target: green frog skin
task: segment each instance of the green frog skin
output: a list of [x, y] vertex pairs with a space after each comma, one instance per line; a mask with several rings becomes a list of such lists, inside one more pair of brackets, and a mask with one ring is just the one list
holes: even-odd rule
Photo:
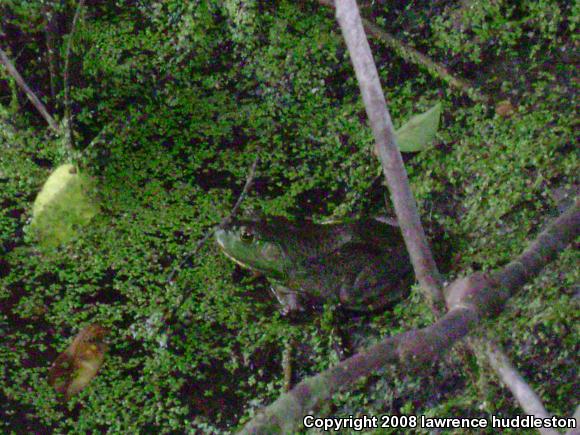
[[264, 275], [272, 285], [272, 290], [282, 305], [284, 314], [302, 310], [303, 300], [313, 300], [318, 302], [333, 301], [349, 310], [365, 312], [379, 310], [402, 299], [409, 284], [412, 270], [399, 228], [371, 219], [347, 223], [339, 223], [319, 225], [308, 221], [295, 222], [279, 217], [266, 220], [249, 221], [235, 221], [215, 233], [216, 242], [224, 254], [241, 266]]

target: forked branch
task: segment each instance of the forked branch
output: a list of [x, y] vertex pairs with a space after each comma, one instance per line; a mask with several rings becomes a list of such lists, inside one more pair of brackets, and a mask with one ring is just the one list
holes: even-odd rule
[[450, 310], [434, 324], [422, 329], [409, 331], [383, 340], [379, 343], [341, 362], [336, 366], [301, 382], [262, 411], [244, 427], [240, 433], [251, 434], [290, 432], [297, 428], [303, 417], [314, 410], [339, 390], [345, 389], [364, 376], [368, 376], [377, 370], [390, 364], [418, 373], [429, 370], [432, 362], [451, 348], [454, 344], [480, 325], [482, 318], [498, 315], [509, 298], [516, 294], [523, 284], [537, 275], [544, 266], [550, 262], [570, 243], [578, 236], [580, 229], [580, 202], [578, 199], [572, 207], [547, 227], [521, 255], [505, 267], [488, 274], [479, 273], [455, 281], [448, 288], [448, 303]]
[[[303, 381], [287, 394], [281, 396], [245, 426], [241, 433], [268, 433], [274, 431], [291, 432], [304, 415], [332, 396], [337, 391], [350, 385], [360, 378], [388, 364], [394, 364], [420, 371], [445, 352], [456, 342], [477, 326], [483, 317], [497, 315], [505, 303], [525, 282], [533, 277], [569, 243], [577, 236], [580, 222], [580, 206], [577, 201], [574, 206], [541, 234], [531, 247], [516, 260], [504, 268], [489, 275], [477, 274], [455, 281], [448, 289], [446, 297], [449, 312], [434, 324], [424, 329], [411, 331], [384, 340], [378, 344], [340, 363], [335, 367]], [[356, 4], [355, 0], [336, 0], [337, 16], [350, 53], [375, 139], [377, 149], [389, 187], [397, 215], [416, 274], [431, 303], [434, 313], [439, 316], [443, 310], [441, 306], [443, 299], [440, 287], [440, 279], [423, 231], [415, 203], [395, 140], [393, 127]]]

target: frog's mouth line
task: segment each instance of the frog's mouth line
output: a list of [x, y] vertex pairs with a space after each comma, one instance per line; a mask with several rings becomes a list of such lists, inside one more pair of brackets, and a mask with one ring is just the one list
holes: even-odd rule
[[[224, 250], [222, 250], [222, 253], [231, 260], [242, 267], [250, 269], [252, 268], [246, 264], [242, 263], [242, 262], [235, 258]], [[218, 242], [222, 248], [223, 248], [223, 246], [222, 244]]]
[[219, 246], [220, 247], [223, 254], [228, 258], [233, 261], [237, 264], [243, 267], [247, 268], [249, 267], [245, 264], [244, 264], [237, 259], [235, 258], [226, 251], [225, 246], [225, 245], [219, 237], [216, 237], [216, 241]]

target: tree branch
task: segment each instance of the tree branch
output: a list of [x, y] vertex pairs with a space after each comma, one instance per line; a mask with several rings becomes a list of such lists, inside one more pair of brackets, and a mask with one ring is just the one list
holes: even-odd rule
[[120, 117], [104, 125], [101, 129], [93, 138], [89, 144], [82, 150], [82, 154], [86, 154], [88, 150], [92, 148], [105, 143], [108, 137], [108, 134], [112, 132], [112, 130], [116, 134], [120, 134], [125, 132], [130, 127], [133, 117], [130, 113], [124, 117], [125, 118]]
[[[236, 215], [242, 203], [250, 190], [253, 183], [259, 161], [259, 156], [256, 157], [248, 173], [245, 184], [238, 198], [229, 215], [223, 219], [220, 223], [207, 232], [203, 238], [197, 243], [193, 251], [186, 255], [177, 267], [174, 268], [170, 273], [167, 279], [167, 283], [173, 284], [173, 280], [176, 274], [180, 271], [190, 258], [194, 256], [213, 235], [218, 229], [222, 229], [229, 224]], [[192, 289], [183, 295], [180, 303], [173, 308], [165, 317], [165, 325], [169, 324], [173, 319], [185, 301], [189, 299]]]
[[[398, 362], [413, 366], [419, 361], [428, 362], [446, 350], [456, 340], [462, 337], [487, 313], [495, 314], [510, 294], [501, 290], [498, 283], [521, 283], [521, 271], [509, 264], [507, 273], [498, 273], [491, 282], [487, 276], [480, 274], [458, 281], [450, 289], [448, 303], [452, 310], [435, 324], [423, 330], [409, 332], [394, 338], [385, 340], [368, 351], [354, 356], [342, 362], [336, 367], [304, 381], [287, 394], [282, 396], [244, 428], [243, 433], [255, 433], [276, 428], [288, 431], [296, 424], [295, 420], [322, 400], [330, 398], [334, 391], [349, 385], [361, 376], [369, 374], [376, 366], [377, 357], [381, 364]], [[440, 287], [441, 280], [425, 237], [400, 154], [395, 142], [394, 131], [381, 88], [378, 75], [354, 0], [336, 0], [337, 17], [348, 47], [375, 139], [378, 152], [407, 247], [418, 279], [431, 304], [434, 313], [439, 317], [442, 311], [441, 304], [443, 299]], [[532, 275], [524, 275], [527, 280], [536, 272], [532, 260], [524, 255], [517, 261], [526, 261]], [[557, 245], [550, 246], [551, 239], [545, 239], [547, 252]], [[576, 218], [574, 232], [578, 230], [578, 211], [576, 206]], [[411, 361], [405, 361], [404, 355], [412, 355]], [[443, 341], [436, 339], [442, 336], [446, 337]]]
[[53, 108], [56, 107], [56, 96], [58, 92], [58, 81], [57, 76], [58, 66], [57, 47], [56, 49], [59, 34], [58, 33], [58, 13], [57, 13], [54, 1], [49, 2], [45, 2], [41, 8], [45, 21], [45, 32], [50, 81], [51, 100]]
[[566, 432], [566, 435], [578, 435], [577, 428], [580, 427], [580, 404], [576, 409], [572, 417], [576, 420], [576, 428], [570, 430]]
[[71, 30], [68, 36], [65, 57], [63, 78], [64, 86], [64, 95], [65, 117], [67, 121], [67, 143], [71, 151], [74, 145], [74, 140], [70, 94], [70, 60], [72, 48], [72, 42], [77, 23], [79, 19], [85, 0], [79, 0], [77, 6], [71, 27]]
[[420, 221], [416, 203], [412, 194], [400, 152], [395, 139], [394, 129], [381, 87], [378, 74], [362, 24], [355, 0], [337, 0], [335, 4], [336, 8], [336, 15], [348, 48], [375, 140], [376, 153], [380, 159], [400, 227], [418, 280], [434, 313], [439, 317], [444, 311], [442, 293], [438, 284], [441, 280]]
[[25, 93], [31, 102], [47, 122], [53, 131], [59, 134], [61, 133], [57, 123], [49, 113], [45, 106], [26, 83], [4, 51], [0, 47], [0, 61], [6, 68], [8, 72]]
[[302, 418], [339, 390], [344, 389], [358, 380], [389, 364], [394, 364], [406, 370], [412, 369], [417, 372], [428, 370], [433, 360], [442, 355], [457, 341], [481, 324], [482, 318], [498, 315], [506, 301], [528, 280], [532, 278], [562, 250], [578, 236], [580, 229], [580, 201], [576, 200], [574, 205], [545, 229], [529, 247], [515, 260], [503, 268], [488, 275], [480, 273], [457, 280], [447, 288], [450, 311], [434, 324], [426, 328], [406, 332], [393, 337], [386, 338], [377, 344], [343, 361], [336, 366], [301, 382], [289, 392], [281, 396], [247, 423], [240, 433], [251, 434], [278, 432], [291, 432]]
[[[442, 80], [458, 90], [476, 102], [491, 103], [491, 98], [477, 90], [474, 85], [465, 80], [455, 76], [443, 65], [434, 61], [411, 46], [399, 40], [389, 33], [367, 19], [361, 18], [364, 28], [368, 34], [383, 42], [392, 49], [400, 56], [408, 62], [424, 68], [433, 76]], [[333, 0], [317, 0], [320, 4], [331, 7], [335, 6]]]

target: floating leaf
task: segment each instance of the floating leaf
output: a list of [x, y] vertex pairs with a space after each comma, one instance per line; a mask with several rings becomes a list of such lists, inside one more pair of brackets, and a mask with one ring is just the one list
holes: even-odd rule
[[86, 387], [91, 380], [95, 377], [103, 362], [105, 354], [107, 350], [107, 346], [104, 342], [104, 338], [108, 334], [108, 330], [97, 324], [93, 324], [84, 328], [78, 333], [70, 346], [62, 353], [57, 358], [49, 370], [49, 384], [54, 387], [56, 391], [64, 396], [66, 400], [79, 392]]
[[515, 111], [515, 109], [513, 105], [509, 99], [508, 100], [504, 100], [500, 102], [495, 106], [495, 113], [502, 117], [507, 118], [513, 115]]
[[410, 119], [395, 132], [397, 143], [401, 152], [417, 152], [429, 147], [435, 137], [436, 133], [438, 129], [441, 111], [441, 103], [438, 103], [427, 111], [421, 114], [414, 116]]
[[55, 247], [75, 237], [79, 228], [87, 224], [93, 216], [97, 214], [99, 210], [98, 206], [89, 196], [92, 184], [90, 178], [82, 174], [71, 164], [65, 164], [60, 166], [49, 176], [35, 201], [33, 208], [33, 216], [30, 226], [30, 230], [43, 247]]

